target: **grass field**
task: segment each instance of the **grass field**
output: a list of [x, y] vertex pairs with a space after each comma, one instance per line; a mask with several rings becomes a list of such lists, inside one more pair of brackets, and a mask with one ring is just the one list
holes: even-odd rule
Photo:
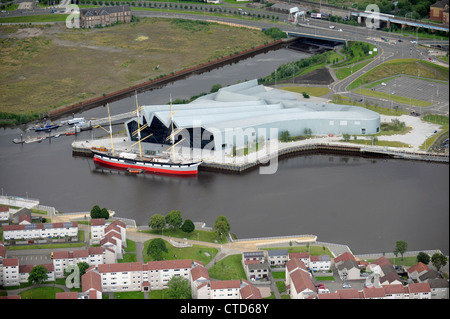
[[73, 103], [121, 89], [164, 75], [235, 53], [267, 42], [271, 39], [260, 31], [215, 24], [203, 24], [183, 20], [155, 19], [147, 18], [135, 23], [116, 25], [111, 27], [90, 29], [67, 29], [64, 24], [24, 26], [0, 26], [0, 61], [2, 68], [0, 75], [0, 112], [21, 113], [42, 113], [56, 107]]
[[402, 74], [416, 76], [420, 73], [420, 77], [423, 78], [447, 81], [449, 80], [449, 69], [429, 62], [415, 59], [398, 59], [394, 60], [388, 61], [374, 68], [363, 75], [350, 84], [347, 88], [348, 90], [352, 90], [370, 83], [389, 77]]

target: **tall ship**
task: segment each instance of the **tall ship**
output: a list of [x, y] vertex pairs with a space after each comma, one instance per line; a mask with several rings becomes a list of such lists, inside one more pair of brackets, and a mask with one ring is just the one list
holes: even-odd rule
[[139, 108], [136, 94], [136, 109], [138, 128], [133, 134], [137, 136], [138, 141], [130, 146], [139, 145], [139, 153], [127, 152], [115, 152], [112, 137], [112, 129], [109, 108], [108, 104], [109, 132], [111, 139], [111, 149], [110, 151], [105, 148], [92, 148], [93, 158], [95, 164], [104, 167], [108, 167], [121, 170], [125, 170], [131, 173], [139, 174], [140, 173], [153, 173], [158, 174], [181, 175], [185, 176], [190, 175], [197, 175], [199, 165], [203, 162], [199, 161], [192, 161], [188, 162], [179, 160], [176, 160], [175, 151], [175, 146], [183, 140], [174, 143], [175, 137], [173, 126], [173, 119], [172, 102], [171, 105], [171, 112], [172, 132], [168, 139], [170, 138], [172, 142], [172, 146], [167, 151], [172, 149], [172, 153], [165, 156], [158, 155], [146, 156], [142, 155], [141, 141], [150, 136], [149, 135], [142, 139], [140, 133], [144, 126], [139, 125], [140, 121]]

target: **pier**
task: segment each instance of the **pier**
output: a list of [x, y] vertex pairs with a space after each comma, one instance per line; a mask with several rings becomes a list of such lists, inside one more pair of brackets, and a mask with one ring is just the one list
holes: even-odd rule
[[[199, 171], [207, 171], [238, 174], [242, 174], [260, 167], [269, 165], [272, 160], [277, 160], [292, 157], [311, 154], [330, 154], [356, 156], [371, 158], [398, 159], [420, 161], [449, 164], [449, 156], [445, 154], [430, 153], [404, 148], [398, 148], [382, 146], [362, 145], [333, 141], [326, 138], [318, 138], [302, 141], [283, 143], [277, 141], [278, 145], [277, 151], [267, 155], [269, 147], [264, 147], [257, 152], [244, 156], [237, 156], [233, 157], [223, 154], [217, 158], [207, 158], [199, 167]], [[92, 148], [101, 146], [110, 149], [110, 143], [108, 139], [89, 141], [76, 141], [72, 143], [72, 152], [73, 156], [93, 157]], [[116, 150], [118, 145], [126, 146], [125, 138], [115, 138], [114, 144]]]

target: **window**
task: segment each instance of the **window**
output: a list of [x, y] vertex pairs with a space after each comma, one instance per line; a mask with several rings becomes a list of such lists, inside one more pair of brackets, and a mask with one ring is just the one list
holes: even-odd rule
[[347, 126], [347, 121], [345, 120], [341, 120], [340, 122], [340, 126]]

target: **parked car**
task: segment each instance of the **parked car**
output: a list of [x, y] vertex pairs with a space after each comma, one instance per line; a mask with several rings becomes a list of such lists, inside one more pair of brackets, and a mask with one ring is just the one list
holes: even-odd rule
[[334, 26], [329, 26], [330, 29], [334, 29], [336, 27]]
[[345, 283], [341, 286], [344, 288], [351, 288], [351, 285], [349, 283]]

